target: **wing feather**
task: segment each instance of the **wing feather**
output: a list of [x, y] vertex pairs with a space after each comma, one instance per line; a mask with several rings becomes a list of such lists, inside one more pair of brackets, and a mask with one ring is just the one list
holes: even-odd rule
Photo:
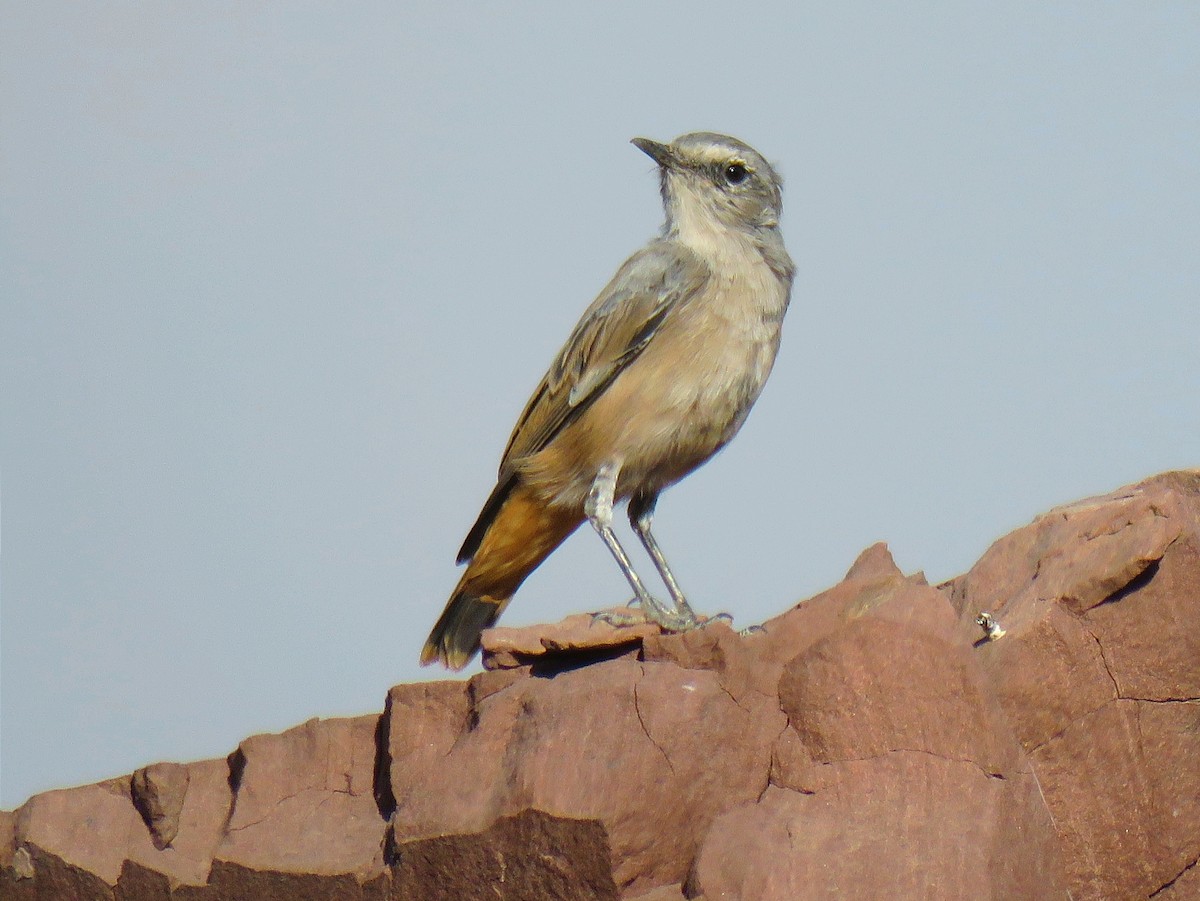
[[517, 481], [518, 461], [545, 448], [573, 419], [582, 413], [652, 340], [671, 311], [701, 290], [710, 276], [707, 265], [695, 254], [681, 245], [661, 238], [632, 256], [587, 309], [527, 403], [514, 428], [503, 455], [496, 486], [459, 551], [459, 564], [471, 558]]
[[650, 343], [670, 311], [700, 290], [710, 275], [706, 264], [690, 250], [674, 242], [657, 240], [630, 258], [588, 308], [527, 403], [511, 435], [500, 465], [501, 481], [515, 469], [515, 462], [546, 447], [565, 426], [583, 411]]

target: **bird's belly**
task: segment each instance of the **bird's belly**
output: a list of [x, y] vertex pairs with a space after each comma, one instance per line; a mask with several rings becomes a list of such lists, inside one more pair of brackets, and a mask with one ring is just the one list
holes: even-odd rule
[[521, 467], [524, 481], [553, 506], [581, 507], [601, 467], [618, 464], [617, 499], [660, 491], [702, 465], [735, 436], [761, 392], [776, 357], [786, 293], [777, 308], [725, 309], [696, 308], [666, 324], [637, 359], [624, 369], [579, 417]]
[[774, 359], [778, 340], [748, 340], [746, 335], [726, 335], [724, 342], [703, 344], [696, 348], [690, 360], [663, 361], [659, 366], [648, 360], [629, 402], [619, 449], [623, 463], [617, 492], [623, 497], [641, 490], [658, 490], [684, 477], [711, 457], [735, 436], [761, 391]]

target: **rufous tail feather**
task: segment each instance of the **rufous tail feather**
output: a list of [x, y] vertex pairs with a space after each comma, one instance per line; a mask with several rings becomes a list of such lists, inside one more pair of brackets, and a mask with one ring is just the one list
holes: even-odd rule
[[464, 668], [479, 648], [481, 632], [495, 623], [520, 585], [531, 572], [584, 521], [581, 513], [551, 507], [518, 483], [508, 494], [484, 535], [422, 650], [421, 664], [437, 661], [454, 670]]

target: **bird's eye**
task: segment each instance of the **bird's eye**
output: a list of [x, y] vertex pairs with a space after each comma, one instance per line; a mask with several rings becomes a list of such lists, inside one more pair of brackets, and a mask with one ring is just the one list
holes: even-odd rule
[[748, 178], [750, 173], [745, 165], [741, 163], [731, 163], [725, 167], [723, 174], [726, 181], [729, 185], [735, 186], [743, 183]]

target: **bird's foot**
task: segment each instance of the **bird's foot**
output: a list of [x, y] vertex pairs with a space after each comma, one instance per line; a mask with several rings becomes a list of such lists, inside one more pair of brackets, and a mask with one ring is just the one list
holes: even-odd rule
[[642, 608], [646, 620], [658, 624], [664, 631], [676, 633], [689, 631], [703, 624], [707, 620], [697, 616], [685, 599], [681, 596], [675, 596], [671, 604], [659, 600], [651, 596], [647, 596], [642, 599]]
[[[650, 604], [643, 604], [635, 597], [622, 609], [598, 611], [590, 614], [593, 622], [601, 622], [617, 627], [655, 623], [666, 632], [681, 633], [709, 625], [715, 622], [723, 622], [732, 626], [734, 617], [725, 611], [709, 616], [696, 615], [688, 605], [678, 608], [652, 598]], [[753, 625], [737, 632], [743, 636], [764, 632], [763, 626]]]
[[639, 625], [648, 621], [644, 613], [639, 610], [632, 610], [633, 605], [628, 603], [627, 608], [631, 611], [627, 613], [620, 610], [611, 610], [595, 611], [590, 614], [593, 623], [600, 622], [616, 627]]
[[600, 621], [616, 627], [652, 623], [659, 625], [666, 632], [681, 632], [688, 631], [707, 622], [704, 618], [697, 617], [687, 604], [677, 608], [650, 595], [643, 599], [634, 598], [626, 604], [625, 610], [608, 610], [591, 613], [593, 622]]
[[705, 624], [708, 620], [697, 616], [689, 609], [675, 609], [664, 607], [658, 610], [646, 612], [646, 620], [656, 623], [666, 632], [679, 633], [689, 631]]
[[[716, 622], [724, 622], [732, 628], [734, 620], [733, 615], [727, 612], [721, 612], [702, 620], [701, 625], [707, 625]], [[744, 637], [751, 635], [765, 632], [764, 628], [760, 625], [751, 625], [741, 629], [735, 629], [738, 635]]]

